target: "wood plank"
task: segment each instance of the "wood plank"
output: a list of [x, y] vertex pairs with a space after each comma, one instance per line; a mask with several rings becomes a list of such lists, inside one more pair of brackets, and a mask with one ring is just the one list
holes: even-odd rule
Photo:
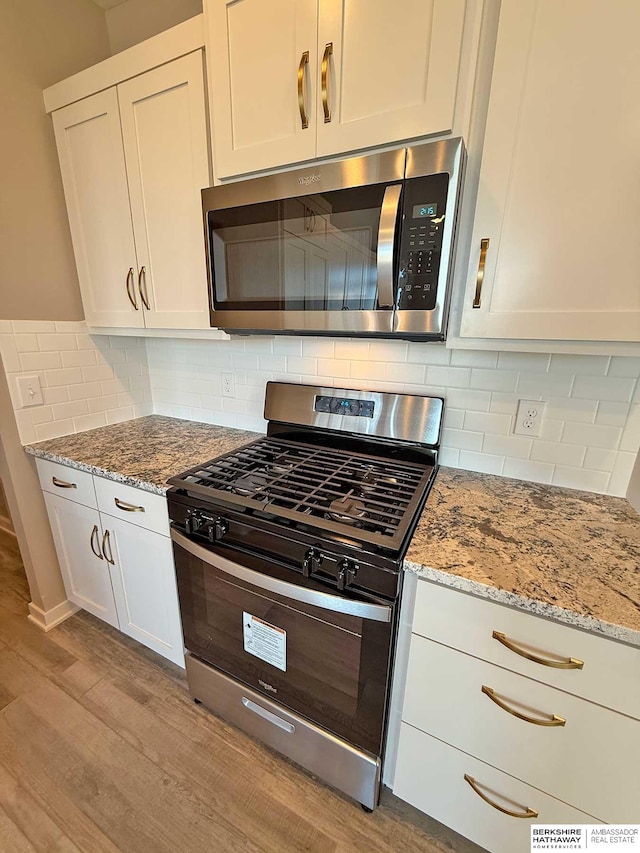
[[205, 804], [209, 805], [266, 852], [280, 853], [285, 833], [289, 850], [334, 853], [336, 842], [314, 826], [314, 822], [297, 812], [295, 800], [286, 805], [271, 794], [275, 779], [258, 762], [246, 767], [238, 767], [237, 756], [233, 750], [216, 748], [224, 745], [210, 742], [209, 750], [185, 737], [180, 731], [162, 720], [151, 711], [104, 679], [85, 694], [83, 704], [148, 758], [190, 790]]
[[[18, 780], [14, 778], [4, 766], [0, 764], [0, 808], [22, 834], [32, 849], [49, 853], [80, 853], [79, 849], [50, 817], [37, 801]], [[5, 838], [0, 827], [0, 839], [3, 851], [6, 851]]]
[[4, 710], [0, 718], [0, 744], [13, 746], [13, 753], [27, 741], [32, 755], [47, 767], [51, 786], [61, 789], [122, 851], [140, 853], [169, 853], [208, 850], [214, 838], [221, 849], [230, 853], [261, 850], [230, 825], [225, 818], [195, 799], [192, 792], [184, 788], [58, 688], [49, 684], [18, 699]]
[[9, 648], [18, 649], [23, 657], [42, 671], [51, 673], [60, 672], [72, 665], [76, 659], [73, 655], [56, 644], [51, 642], [47, 635], [25, 618], [27, 614], [23, 616], [12, 612], [4, 606], [4, 601], [0, 606], [0, 640], [6, 644]]
[[17, 826], [13, 822], [9, 816], [0, 805], [0, 838], [3, 853], [36, 853], [35, 849]]

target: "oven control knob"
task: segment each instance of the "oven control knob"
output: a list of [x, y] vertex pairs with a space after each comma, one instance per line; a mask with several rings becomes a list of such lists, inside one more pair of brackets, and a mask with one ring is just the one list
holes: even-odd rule
[[338, 567], [337, 586], [338, 590], [344, 590], [346, 586], [350, 585], [355, 578], [359, 567], [357, 563], [347, 558], [345, 558], [340, 561]]
[[192, 534], [198, 531], [202, 526], [202, 519], [199, 513], [192, 510], [187, 512], [184, 522], [185, 529], [188, 534]]
[[306, 553], [302, 565], [302, 571], [304, 576], [308, 578], [314, 572], [319, 570], [323, 561], [323, 555], [314, 549], [309, 549]]
[[228, 521], [221, 517], [217, 517], [209, 529], [209, 537], [211, 538], [213, 532], [213, 541], [216, 541], [222, 538], [229, 531], [229, 525]]

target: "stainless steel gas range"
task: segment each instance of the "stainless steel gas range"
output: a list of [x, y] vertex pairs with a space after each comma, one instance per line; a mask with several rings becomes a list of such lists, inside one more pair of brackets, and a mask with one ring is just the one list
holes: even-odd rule
[[268, 382], [265, 409], [268, 425], [267, 436], [171, 479], [168, 496], [190, 691], [196, 700], [371, 809], [377, 804], [402, 578], [402, 560], [435, 476], [444, 401], [436, 398]]

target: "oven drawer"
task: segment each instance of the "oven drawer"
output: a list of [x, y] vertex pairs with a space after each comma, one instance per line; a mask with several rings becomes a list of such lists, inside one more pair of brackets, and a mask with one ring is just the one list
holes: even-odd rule
[[[640, 765], [640, 722], [491, 664], [414, 635], [412, 639], [403, 714], [404, 721], [558, 798], [611, 823], [630, 823], [636, 819], [638, 810], [637, 786], [629, 769]], [[515, 711], [529, 720], [515, 716]]]
[[99, 510], [110, 515], [169, 537], [169, 522], [166, 498], [134, 487], [111, 480], [95, 476], [95, 488]]
[[250, 735], [262, 741], [368, 807], [373, 809], [377, 802], [380, 768], [380, 759], [359, 750], [247, 687], [229, 678], [191, 655], [187, 654], [185, 660], [190, 693], [224, 719], [234, 724]]
[[36, 458], [36, 465], [41, 486], [43, 490], [91, 508], [97, 508], [97, 503], [92, 474], [64, 465], [40, 458]]
[[[631, 716], [640, 720], [640, 650], [626, 645], [579, 630], [425, 581], [418, 581], [412, 632], [470, 654]], [[493, 636], [494, 631], [500, 633], [509, 645], [543, 660], [564, 663], [572, 667], [571, 658], [583, 662], [583, 668], [559, 668], [530, 660], [509, 648]]]
[[[493, 853], [522, 853], [531, 849], [530, 836], [532, 824], [566, 824], [579, 825], [599, 823], [594, 818], [446, 744], [403, 723], [401, 729], [397, 767], [393, 793]], [[495, 804], [487, 803], [465, 778], [465, 773], [482, 794]], [[503, 813], [496, 806], [506, 808], [519, 817]]]

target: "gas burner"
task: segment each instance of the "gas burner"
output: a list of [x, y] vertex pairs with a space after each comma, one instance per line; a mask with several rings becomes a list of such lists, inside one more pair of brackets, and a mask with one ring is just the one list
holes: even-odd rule
[[330, 504], [326, 517], [332, 520], [357, 526], [361, 519], [366, 518], [367, 514], [364, 502], [351, 495], [346, 495], [342, 497], [334, 500]]
[[[231, 489], [236, 493], [243, 496], [253, 496], [268, 485], [269, 481], [268, 477], [262, 472], [253, 473], [240, 477], [231, 483]], [[261, 500], [267, 500], [268, 496], [265, 494], [257, 496]]]

